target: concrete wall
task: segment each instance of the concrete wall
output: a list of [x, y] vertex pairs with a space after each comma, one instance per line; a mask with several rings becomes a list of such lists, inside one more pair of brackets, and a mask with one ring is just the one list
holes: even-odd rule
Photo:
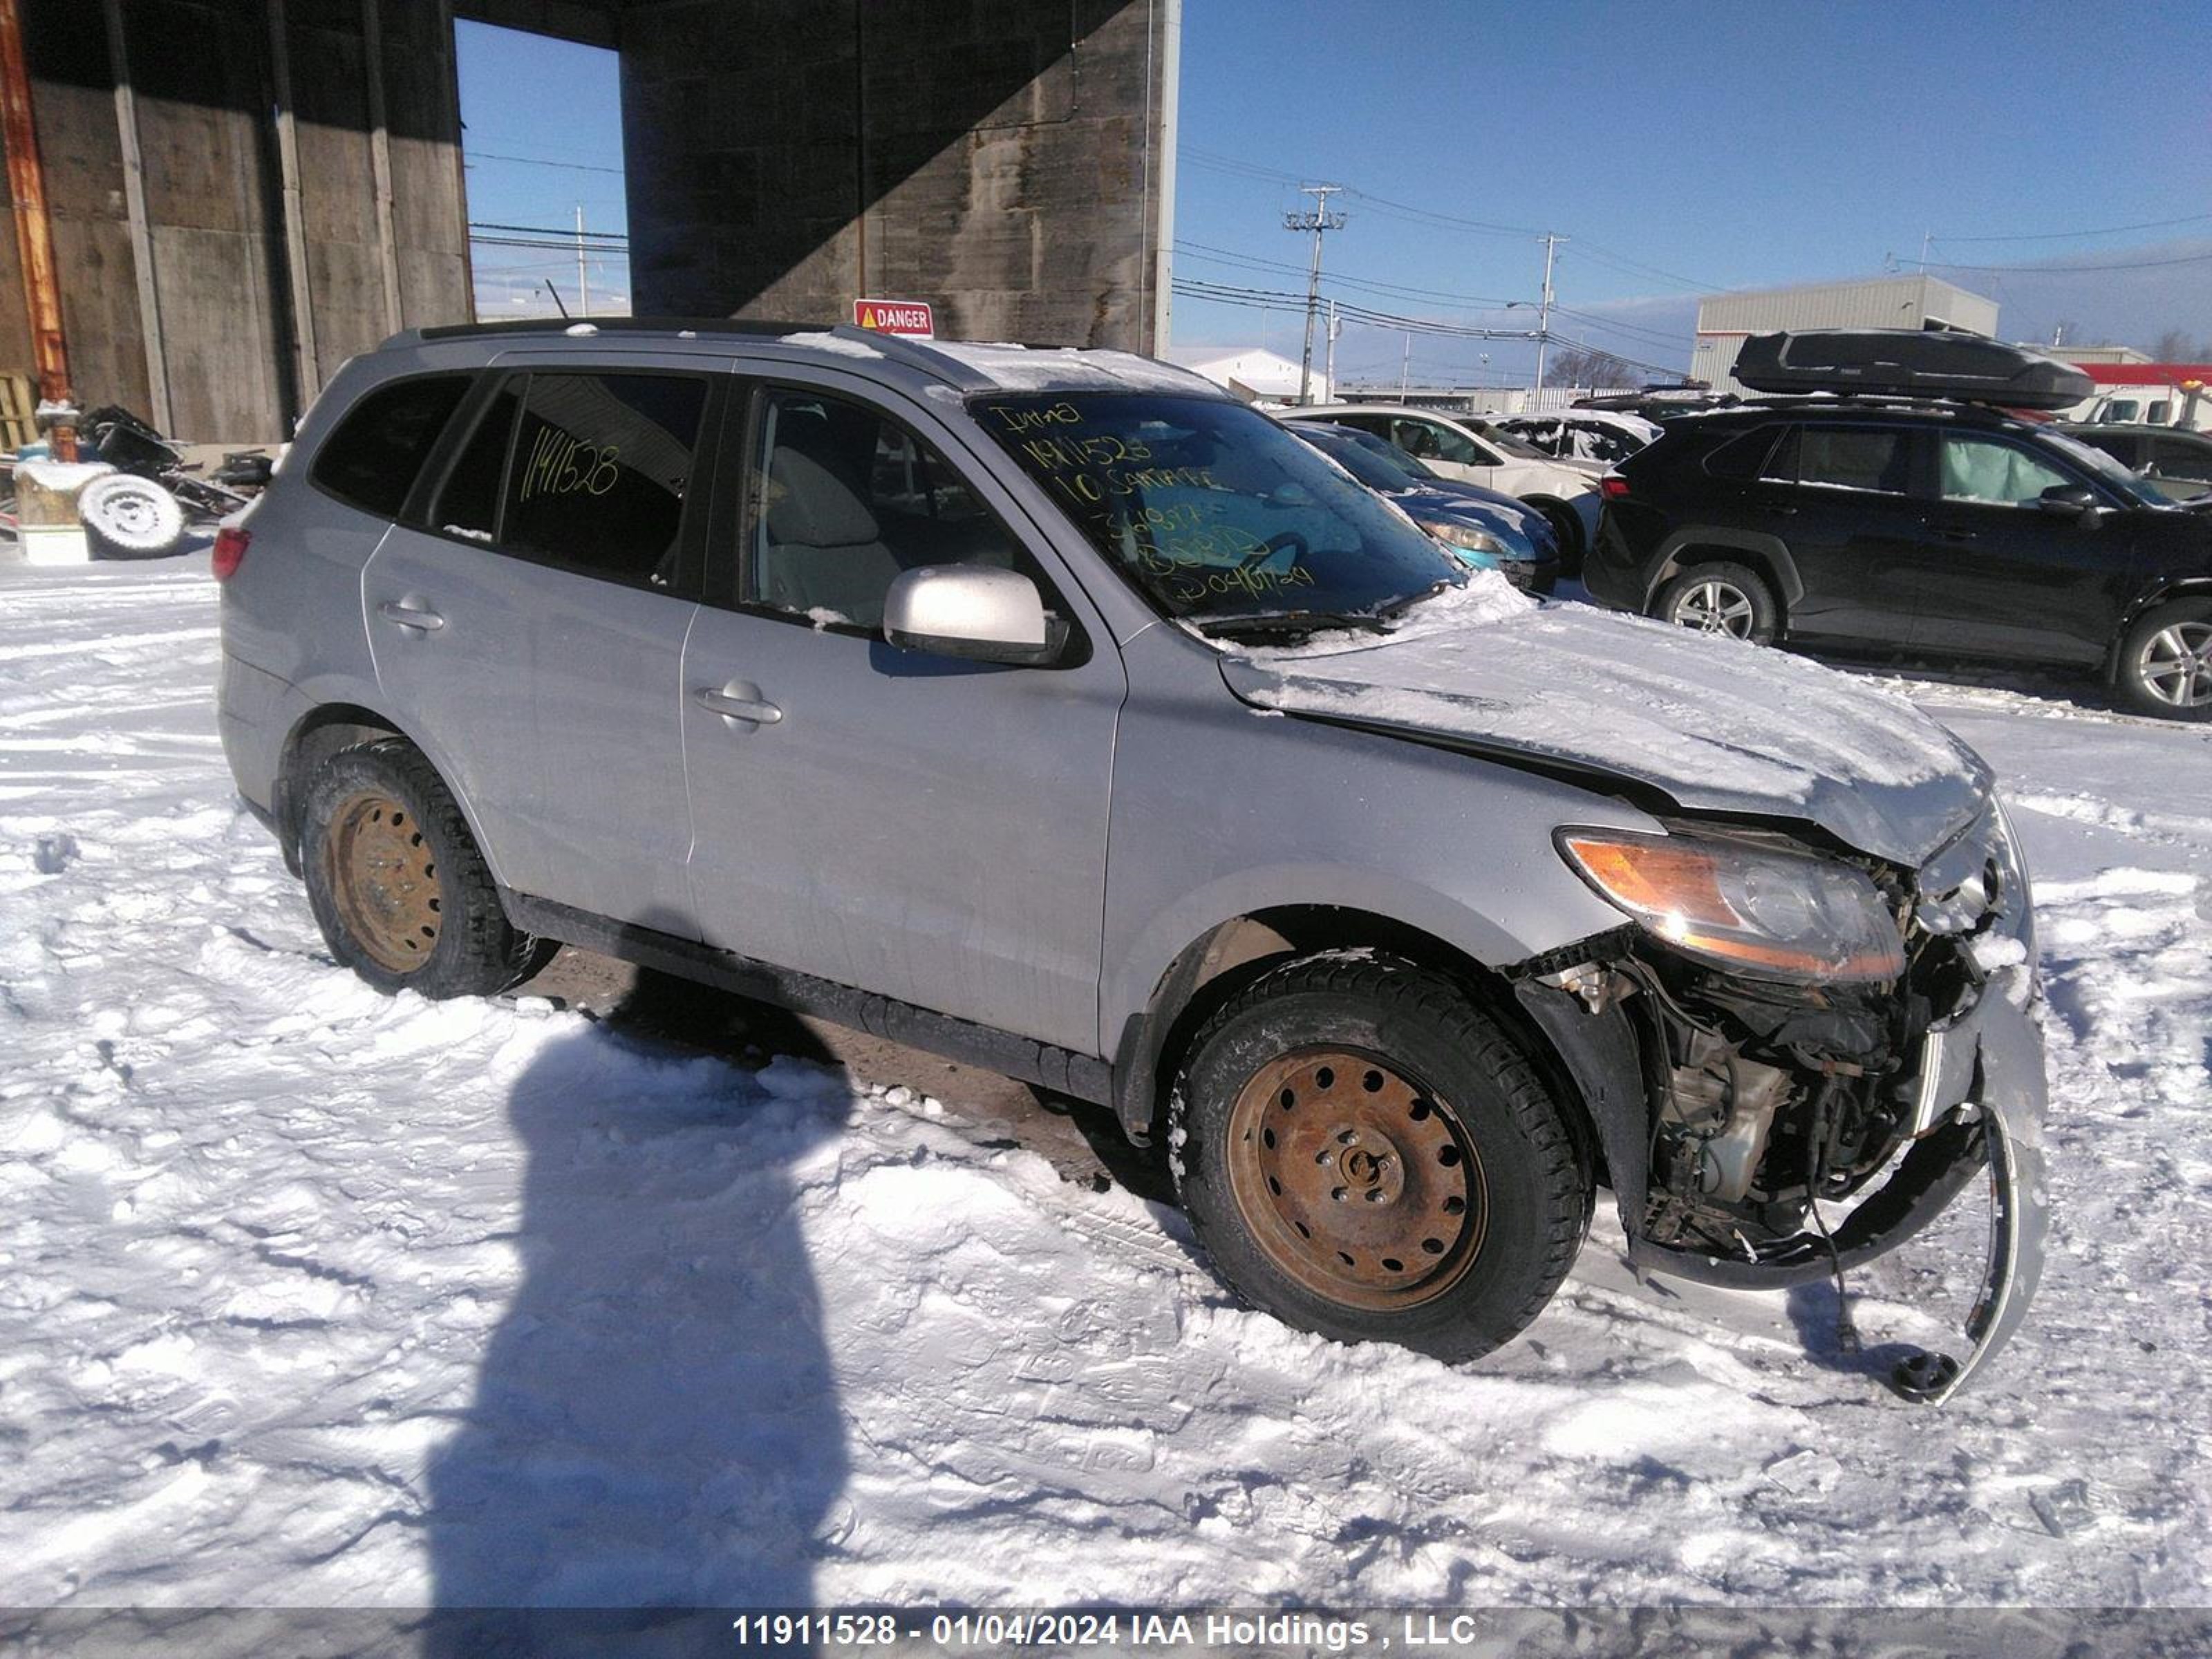
[[[276, 441], [337, 363], [400, 326], [467, 319], [469, 300], [449, 21], [434, 0], [118, 0], [121, 39], [112, 40], [101, 0], [21, 0], [35, 118], [56, 246], [73, 386], [85, 405], [118, 402], [187, 440]], [[31, 361], [14, 238], [0, 259], [0, 368], [27, 373]], [[289, 107], [299, 164], [296, 214], [287, 215], [278, 113]], [[134, 223], [127, 143], [135, 132], [144, 212]], [[387, 212], [380, 200], [378, 149], [390, 182]], [[368, 27], [380, 25], [374, 76]]]
[[866, 296], [929, 300], [947, 337], [1152, 349], [1162, 221], [1170, 196], [1173, 6], [1166, 0], [633, 0], [620, 18], [635, 310], [685, 315], [726, 314], [799, 321], [850, 320], [852, 300]]

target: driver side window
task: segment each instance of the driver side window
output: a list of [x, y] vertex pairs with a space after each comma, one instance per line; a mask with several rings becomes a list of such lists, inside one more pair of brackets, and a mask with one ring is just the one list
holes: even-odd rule
[[829, 626], [848, 625], [871, 631], [880, 628], [890, 585], [904, 571], [927, 566], [975, 563], [1039, 575], [1007, 532], [933, 447], [878, 411], [860, 404], [806, 390], [776, 387], [762, 396], [743, 599]]

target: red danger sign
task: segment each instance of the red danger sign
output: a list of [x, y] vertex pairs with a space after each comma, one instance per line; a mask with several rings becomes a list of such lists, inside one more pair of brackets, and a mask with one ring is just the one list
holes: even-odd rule
[[899, 300], [858, 299], [854, 303], [854, 323], [860, 328], [894, 334], [933, 337], [934, 333], [933, 309], [927, 302]]

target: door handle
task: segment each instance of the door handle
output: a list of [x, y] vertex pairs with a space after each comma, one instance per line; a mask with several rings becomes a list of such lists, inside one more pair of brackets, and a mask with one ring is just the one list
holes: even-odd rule
[[702, 688], [695, 691], [694, 701], [702, 708], [728, 719], [744, 720], [769, 726], [783, 720], [783, 710], [751, 692], [750, 688], [740, 690], [726, 686], [721, 689]]
[[378, 605], [379, 614], [386, 619], [401, 627], [422, 632], [434, 632], [445, 627], [445, 618], [426, 605], [387, 600]]
[[1796, 516], [1799, 510], [1796, 506], [1771, 503], [1764, 506], [1761, 510], [1769, 516]]
[[1971, 542], [1978, 538], [1978, 532], [1970, 529], [1956, 526], [1943, 526], [1939, 529], [1941, 538], [1946, 542], [1956, 544]]

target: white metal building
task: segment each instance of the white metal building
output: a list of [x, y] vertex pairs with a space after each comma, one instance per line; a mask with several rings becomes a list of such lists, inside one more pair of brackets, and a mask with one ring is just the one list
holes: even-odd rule
[[1996, 337], [1998, 303], [1923, 273], [1719, 295], [1700, 301], [1690, 374], [1718, 392], [1744, 392], [1731, 372], [1744, 339], [1753, 334], [1784, 330], [1830, 328], [1955, 329]]
[[[1301, 372], [1300, 362], [1261, 347], [1224, 345], [1174, 345], [1161, 354], [1165, 359], [1215, 382], [1248, 402], [1295, 403], [1298, 393]], [[1329, 401], [1330, 391], [1321, 362], [1316, 361], [1311, 374], [1311, 395], [1315, 402]]]

